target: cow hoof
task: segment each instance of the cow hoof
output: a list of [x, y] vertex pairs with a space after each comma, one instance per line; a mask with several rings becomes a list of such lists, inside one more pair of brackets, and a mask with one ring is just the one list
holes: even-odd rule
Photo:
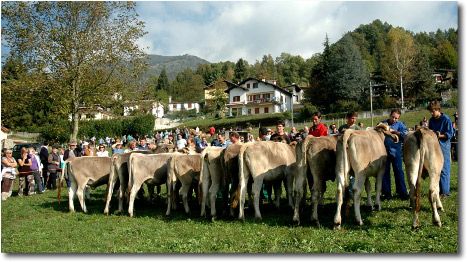
[[317, 220], [316, 219], [315, 223], [317, 227], [321, 227], [319, 221]]
[[421, 227], [419, 225], [412, 225], [412, 231], [416, 231]]
[[435, 226], [442, 227], [442, 225], [441, 221], [433, 221], [433, 223]]
[[[380, 205], [376, 205], [374, 209], [378, 210], [376, 211], [381, 211], [381, 206]], [[373, 211], [373, 208], [372, 209]]]
[[262, 218], [260, 217], [256, 217], [255, 220], [257, 222], [261, 222], [262, 220]]
[[358, 226], [362, 226], [365, 224], [360, 220], [361, 221], [356, 221], [356, 225]]
[[109, 216], [109, 212], [107, 211], [105, 212], [104, 213], [105, 216]]
[[333, 229], [339, 231], [341, 230], [341, 225], [339, 224], [336, 225], [335, 224]]

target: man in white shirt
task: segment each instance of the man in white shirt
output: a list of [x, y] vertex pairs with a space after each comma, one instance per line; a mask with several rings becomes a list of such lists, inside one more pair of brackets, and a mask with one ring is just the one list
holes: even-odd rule
[[178, 150], [182, 150], [183, 148], [187, 146], [187, 141], [184, 139], [183, 139], [181, 134], [179, 134], [178, 137], [177, 142], [176, 142]]

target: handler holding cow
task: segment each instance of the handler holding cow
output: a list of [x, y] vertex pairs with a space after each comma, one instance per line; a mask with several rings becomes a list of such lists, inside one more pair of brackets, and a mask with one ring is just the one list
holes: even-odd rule
[[396, 135], [399, 137], [399, 141], [396, 144], [391, 138], [387, 137], [385, 138], [384, 143], [387, 153], [387, 160], [385, 168], [385, 171], [382, 182], [382, 200], [391, 198], [391, 185], [390, 168], [392, 164], [394, 175], [394, 179], [396, 187], [396, 192], [399, 198], [403, 200], [408, 200], [409, 198], [407, 191], [405, 180], [405, 175], [402, 166], [402, 142], [403, 142], [407, 132], [406, 126], [399, 120], [401, 113], [400, 109], [393, 109], [390, 114], [389, 119], [380, 121], [389, 125], [391, 133]]
[[437, 135], [440, 146], [443, 153], [444, 159], [444, 163], [443, 168], [441, 172], [440, 184], [440, 188], [441, 198], [444, 198], [450, 195], [450, 174], [451, 164], [450, 157], [451, 145], [450, 141], [454, 133], [451, 119], [446, 115], [440, 112], [441, 106], [439, 101], [435, 101], [428, 104], [427, 108], [430, 112], [432, 116], [429, 121], [429, 129], [433, 130]]

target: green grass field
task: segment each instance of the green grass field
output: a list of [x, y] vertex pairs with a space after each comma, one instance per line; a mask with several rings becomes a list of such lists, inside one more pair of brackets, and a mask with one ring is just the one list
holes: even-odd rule
[[441, 229], [431, 224], [431, 210], [426, 196], [428, 181], [422, 182], [422, 207], [420, 213], [421, 228], [417, 231], [411, 231], [411, 210], [408, 202], [397, 199], [382, 202], [382, 210], [372, 212], [362, 206], [362, 217], [365, 225], [361, 227], [354, 225], [353, 210], [344, 218], [341, 232], [333, 230], [333, 222], [336, 206], [335, 198], [336, 184], [328, 180], [324, 207], [319, 208], [320, 228], [310, 222], [311, 204], [308, 200], [301, 216], [301, 226], [294, 226], [292, 222], [292, 212], [286, 207], [285, 192], [283, 193], [280, 212], [266, 203], [261, 206], [263, 221], [259, 223], [255, 222], [252, 208], [246, 208], [246, 222], [219, 219], [215, 220], [200, 218], [200, 209], [194, 201], [189, 204], [193, 212], [189, 217], [183, 213], [181, 205], [169, 219], [165, 217], [166, 206], [164, 193], [162, 200], [151, 205], [143, 200], [137, 200], [135, 204], [135, 217], [131, 218], [126, 215], [116, 215], [117, 200], [112, 198], [111, 216], [103, 216], [105, 185], [91, 192], [91, 200], [87, 202], [88, 214], [82, 213], [76, 198], [75, 201], [76, 213], [68, 213], [68, 194], [65, 186], [61, 204], [57, 204], [57, 191], [48, 191], [41, 195], [17, 197], [17, 181], [11, 198], [1, 202], [1, 253], [253, 253], [458, 253], [458, 162], [452, 164], [451, 183], [451, 196], [443, 201], [445, 212], [440, 214], [443, 225]]

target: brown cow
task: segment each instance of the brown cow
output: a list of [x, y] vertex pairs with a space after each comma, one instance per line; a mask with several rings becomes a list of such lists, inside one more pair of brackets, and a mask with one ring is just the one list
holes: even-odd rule
[[[123, 197], [124, 197], [128, 187], [129, 171], [128, 161], [131, 154], [135, 153], [146, 154], [154, 154], [168, 152], [169, 150], [168, 146], [160, 143], [157, 147], [151, 150], [139, 150], [131, 152], [120, 154], [116, 154], [111, 157], [111, 165], [107, 191], [106, 196], [106, 205], [104, 210], [104, 214], [107, 215], [109, 214], [110, 203], [112, 196], [114, 187], [117, 181], [121, 182], [118, 194], [118, 199], [119, 205], [118, 209], [120, 214], [123, 213]], [[152, 201], [152, 196], [154, 192], [154, 188], [148, 186], [149, 194], [149, 201]], [[158, 196], [160, 193], [160, 189], [158, 186]]]
[[[216, 217], [216, 208], [215, 206], [217, 193], [221, 185], [223, 184], [224, 176], [221, 163], [221, 152], [226, 148], [218, 147], [206, 147], [201, 154], [200, 181], [199, 183], [201, 187], [200, 194], [202, 198], [201, 205], [201, 216], [206, 216], [206, 210], [205, 212], [206, 204], [210, 206], [211, 212], [211, 217]], [[207, 203], [206, 203], [206, 199], [209, 196]]]
[[[67, 161], [67, 165], [64, 172], [64, 176], [68, 176], [70, 180], [69, 197], [69, 210], [74, 213], [74, 207], [73, 200], [75, 195], [77, 195], [81, 206], [84, 213], [87, 213], [85, 202], [83, 196], [84, 190], [88, 184], [93, 189], [108, 182], [108, 177], [110, 173], [110, 157], [83, 157], [81, 158], [75, 158], [71, 161]], [[60, 194], [58, 196], [60, 200]]]
[[278, 209], [279, 207], [281, 191], [281, 182], [286, 179], [286, 188], [288, 201], [291, 208], [293, 207], [293, 176], [295, 169], [296, 158], [295, 153], [295, 149], [296, 143], [287, 144], [268, 141], [262, 142], [257, 142], [244, 144], [241, 148], [238, 156], [239, 168], [239, 178], [240, 182], [238, 192], [235, 197], [236, 203], [240, 202], [239, 219], [244, 220], [244, 207], [246, 188], [249, 179], [252, 178], [254, 183], [253, 190], [253, 202], [255, 210], [255, 216], [256, 220], [262, 220], [259, 208], [260, 193], [263, 182], [273, 182], [275, 191], [275, 204]]
[[418, 212], [420, 209], [420, 189], [421, 179], [430, 178], [430, 184], [428, 194], [428, 198], [432, 208], [432, 220], [434, 224], [440, 227], [442, 226], [438, 211], [438, 207], [444, 212], [442, 204], [439, 198], [439, 184], [441, 171], [444, 163], [442, 151], [436, 135], [432, 130], [421, 128], [416, 131], [408, 133], [404, 140], [403, 151], [403, 158], [405, 166], [407, 180], [409, 185], [410, 202], [413, 214], [412, 229], [416, 229], [420, 227], [418, 216]]
[[398, 136], [390, 133], [388, 124], [381, 123], [372, 130], [355, 130], [347, 129], [337, 142], [336, 161], [337, 195], [337, 211], [334, 219], [335, 229], [341, 229], [341, 210], [344, 193], [348, 186], [347, 178], [351, 168], [354, 172], [355, 176], [355, 182], [353, 190], [355, 217], [356, 221], [359, 225], [363, 225], [360, 212], [360, 199], [364, 184], [367, 192], [367, 205], [373, 207], [370, 194], [371, 186], [369, 177], [376, 177], [376, 204], [379, 210], [381, 209], [380, 202], [380, 197], [382, 185], [382, 178], [384, 174], [387, 157], [387, 153], [384, 144], [385, 135], [389, 137], [394, 141], [398, 143]]
[[128, 162], [130, 167], [128, 187], [130, 188], [130, 192], [128, 212], [129, 216], [132, 217], [134, 216], [134, 201], [137, 193], [141, 187], [144, 182], [148, 183], [148, 188], [153, 188], [157, 185], [159, 186], [167, 182], [167, 162], [174, 153], [148, 154], [143, 154], [135, 152], [130, 155]]
[[[223, 187], [222, 192], [223, 204], [223, 208], [224, 216], [227, 216], [227, 213], [230, 217], [234, 217], [234, 211], [233, 204], [236, 192], [239, 184], [238, 155], [242, 146], [241, 142], [236, 144], [232, 144], [226, 147], [221, 153], [221, 164], [224, 175], [223, 178]], [[248, 189], [251, 192], [251, 183]], [[231, 211], [229, 213], [226, 212], [229, 210]], [[230, 189], [228, 188], [230, 184]], [[230, 210], [229, 208], [230, 203]]]
[[199, 183], [201, 160], [200, 154], [188, 154], [190, 155], [175, 153], [168, 159], [167, 163], [167, 192], [168, 204], [167, 209], [166, 216], [170, 216], [171, 210], [176, 208], [176, 204], [174, 198], [175, 190], [177, 181], [180, 181], [182, 186], [181, 189], [182, 199], [186, 214], [190, 214], [190, 210], [188, 204], [188, 194], [191, 187], [192, 183], [196, 181], [196, 186]]
[[312, 189], [310, 188], [312, 199], [313, 209], [311, 218], [319, 227], [318, 212], [318, 199], [321, 201], [326, 190], [326, 180], [335, 180], [336, 148], [338, 136], [334, 135], [315, 137], [309, 134], [305, 139], [300, 142], [296, 148], [297, 171], [295, 175], [295, 204], [293, 221], [300, 225], [299, 212], [300, 202], [302, 201], [302, 197], [306, 191], [306, 179], [311, 180]]

